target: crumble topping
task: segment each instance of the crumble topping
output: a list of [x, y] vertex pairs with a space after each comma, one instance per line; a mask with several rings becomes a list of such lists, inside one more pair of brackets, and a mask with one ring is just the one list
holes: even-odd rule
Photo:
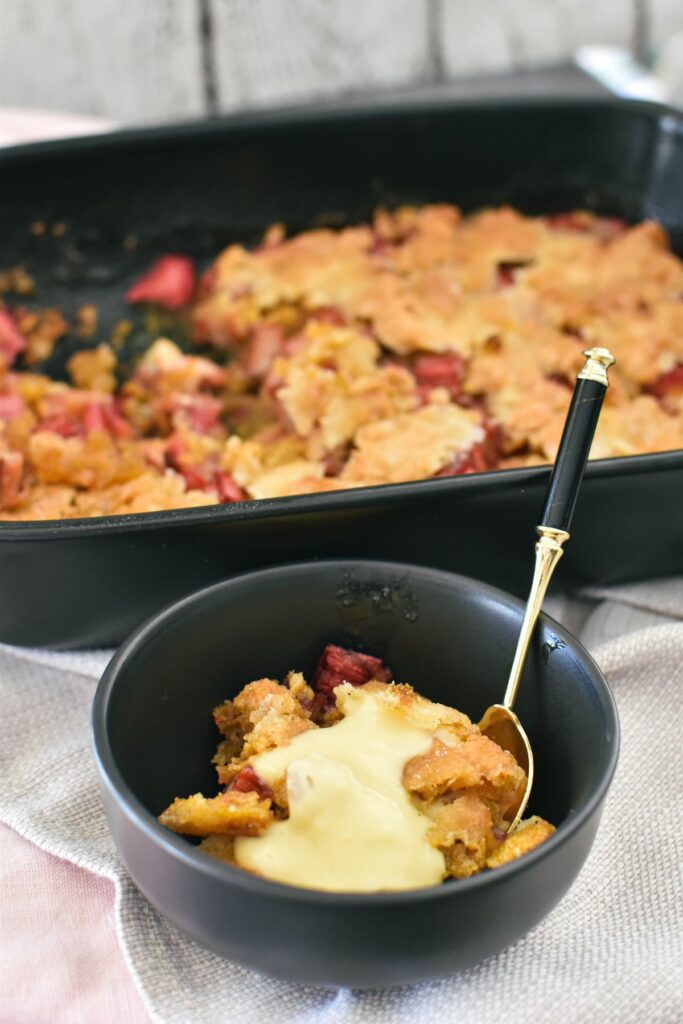
[[[94, 306], [82, 306], [70, 324], [62, 311], [34, 305], [34, 285], [22, 267], [0, 274], [0, 519], [23, 520], [103, 515], [268, 498], [547, 463], [555, 457], [573, 383], [585, 347], [606, 346], [617, 358], [591, 457], [607, 458], [683, 448], [683, 262], [670, 250], [664, 229], [652, 221], [629, 227], [622, 221], [580, 211], [535, 218], [506, 207], [466, 215], [446, 204], [377, 211], [370, 223], [336, 230], [318, 228], [287, 237], [282, 224], [273, 226], [254, 250], [232, 244], [200, 275], [188, 257], [173, 253], [162, 257], [126, 291], [126, 300], [158, 336], [136, 362], [121, 357], [134, 323], [124, 319], [105, 337]], [[67, 344], [69, 385], [39, 372]], [[176, 342], [157, 330], [160, 323], [172, 329]]]

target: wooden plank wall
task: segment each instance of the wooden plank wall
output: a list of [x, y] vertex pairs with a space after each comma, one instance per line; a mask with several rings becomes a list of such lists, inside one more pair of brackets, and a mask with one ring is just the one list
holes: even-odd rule
[[7, 106], [36, 107], [97, 115], [124, 121], [149, 121], [190, 116], [204, 111], [200, 48], [195, 0], [0, 0], [0, 104]]
[[683, 29], [683, 0], [0, 0], [0, 105], [38, 107], [104, 116], [122, 122], [173, 120], [203, 113], [433, 82], [464, 75], [537, 67], [568, 59], [579, 44], [600, 42], [624, 45], [643, 56], [674, 31]]

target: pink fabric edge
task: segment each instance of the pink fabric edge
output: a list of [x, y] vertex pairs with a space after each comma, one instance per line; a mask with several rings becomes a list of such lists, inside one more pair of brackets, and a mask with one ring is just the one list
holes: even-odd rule
[[42, 850], [0, 822], [0, 1024], [122, 1024], [151, 1024], [119, 947], [114, 920], [114, 888], [111, 882]]

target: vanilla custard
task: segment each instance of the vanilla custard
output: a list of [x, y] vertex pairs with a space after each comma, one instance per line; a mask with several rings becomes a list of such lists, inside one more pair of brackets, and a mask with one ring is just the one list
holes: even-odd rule
[[337, 704], [345, 717], [332, 727], [302, 732], [288, 744], [252, 758], [252, 766], [263, 781], [272, 786], [285, 775], [290, 817], [275, 822], [258, 837], [236, 837], [234, 851], [237, 865], [283, 883], [335, 891], [373, 891], [417, 888], [441, 882], [446, 874], [444, 855], [426, 841], [431, 820], [414, 807], [401, 780], [406, 761], [429, 750], [434, 735], [414, 725], [401, 711], [377, 694], [345, 685], [336, 690]]

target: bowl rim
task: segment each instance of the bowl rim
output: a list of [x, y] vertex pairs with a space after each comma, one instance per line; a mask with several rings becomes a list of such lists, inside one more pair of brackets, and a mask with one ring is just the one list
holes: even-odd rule
[[522, 857], [491, 871], [422, 888], [376, 892], [335, 892], [302, 887], [263, 878], [203, 854], [183, 836], [166, 829], [144, 805], [124, 779], [110, 745], [108, 731], [108, 709], [121, 670], [154, 635], [159, 628], [183, 617], [187, 610], [223, 590], [238, 589], [246, 579], [268, 581], [314, 569], [323, 572], [341, 567], [427, 574], [443, 581], [475, 588], [490, 599], [522, 613], [524, 602], [500, 589], [467, 576], [418, 564], [360, 558], [330, 558], [282, 563], [232, 576], [196, 590], [158, 611], [137, 627], [119, 647], [106, 667], [96, 689], [91, 710], [91, 737], [93, 753], [101, 783], [115, 800], [117, 807], [153, 845], [185, 866], [219, 882], [227, 882], [257, 897], [341, 907], [385, 907], [390, 904], [404, 905], [427, 900], [447, 898], [461, 892], [504, 883], [506, 879], [542, 861], [577, 833], [602, 803], [612, 781], [619, 756], [620, 726], [616, 701], [599, 666], [577, 638], [549, 615], [541, 613], [539, 620], [562, 639], [578, 658], [591, 682], [609, 726], [607, 758], [602, 774], [587, 799], [556, 827], [556, 831], [545, 842]]

